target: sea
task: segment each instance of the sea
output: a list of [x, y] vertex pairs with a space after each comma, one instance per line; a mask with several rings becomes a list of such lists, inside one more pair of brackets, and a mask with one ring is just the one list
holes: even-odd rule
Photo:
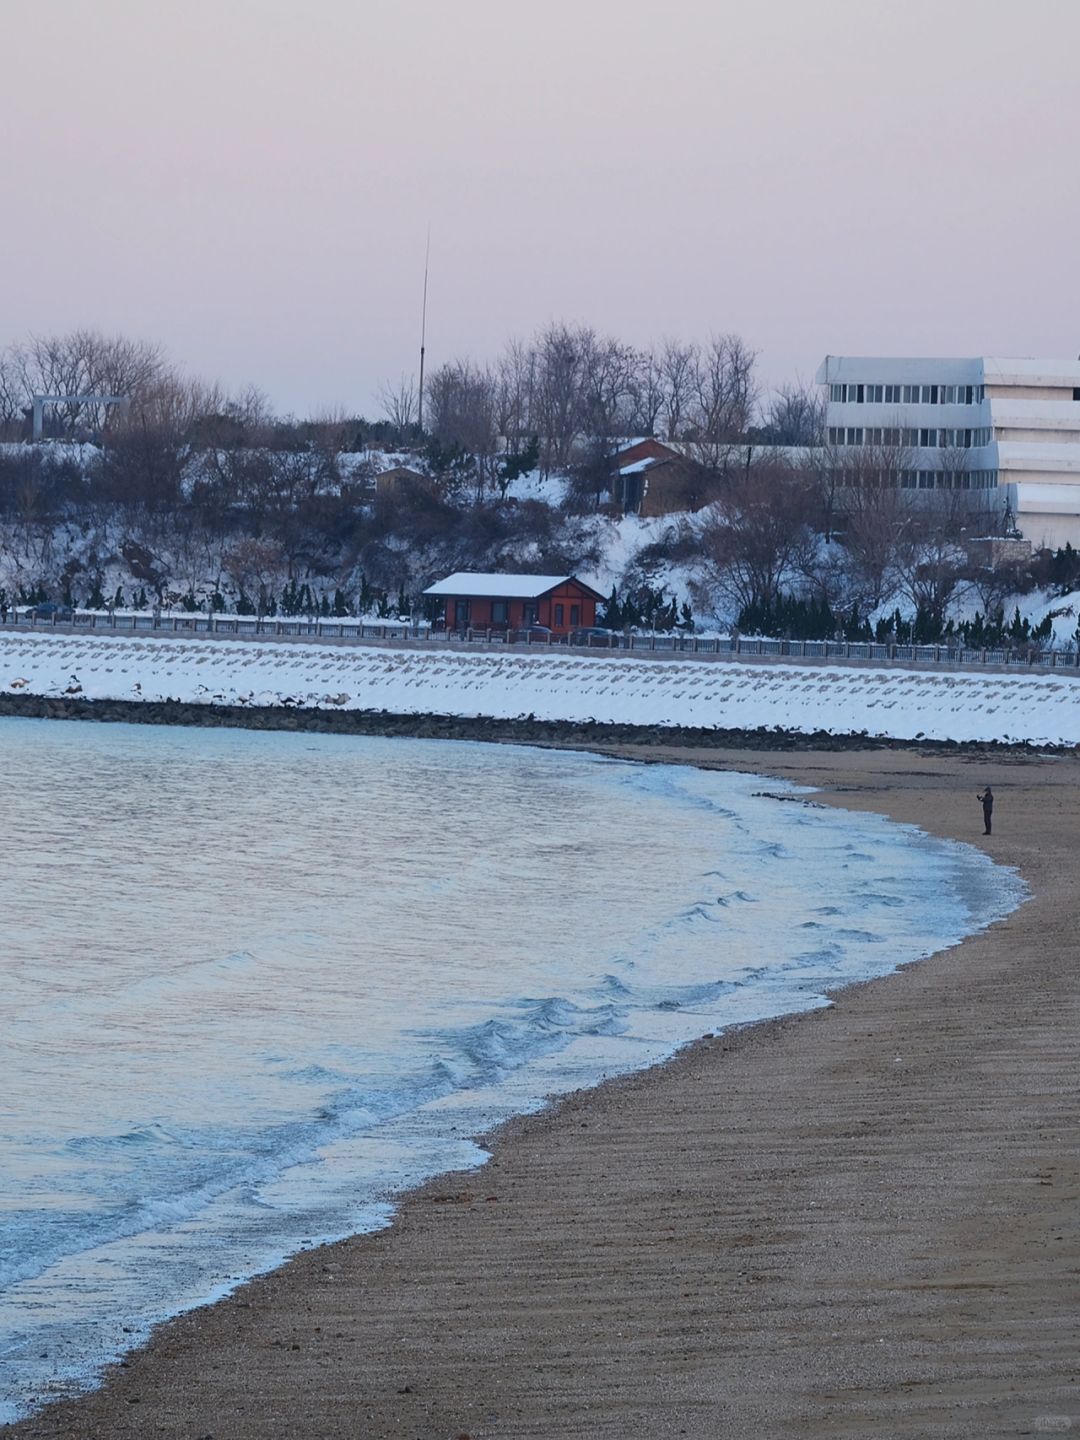
[[826, 992], [946, 948], [1010, 911], [1025, 895], [1021, 881], [978, 851], [875, 816], [819, 807], [810, 793], [758, 776], [619, 761], [581, 753], [456, 742], [6, 719], [0, 722], [0, 964], [0, 1421], [95, 1383], [103, 1367], [143, 1341], [157, 1321], [214, 1299], [307, 1246], [388, 1225], [400, 1193], [432, 1175], [485, 1163], [480, 1136], [511, 1115], [539, 1109], [549, 1098], [660, 1061], [705, 1032], [828, 1003]]

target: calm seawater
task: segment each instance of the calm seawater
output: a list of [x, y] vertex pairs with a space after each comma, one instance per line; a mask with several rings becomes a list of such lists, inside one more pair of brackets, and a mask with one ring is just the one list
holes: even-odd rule
[[309, 1243], [386, 1223], [395, 1193], [429, 1174], [483, 1161], [470, 1136], [554, 1094], [653, 1062], [708, 1029], [820, 1004], [824, 987], [877, 974], [954, 942], [1020, 903], [1020, 883], [979, 853], [881, 820], [754, 796], [777, 782], [518, 748], [436, 742], [7, 720], [0, 723], [3, 883], [0, 887], [0, 1054], [0, 1420], [93, 1376], [165, 1315], [213, 1297]]

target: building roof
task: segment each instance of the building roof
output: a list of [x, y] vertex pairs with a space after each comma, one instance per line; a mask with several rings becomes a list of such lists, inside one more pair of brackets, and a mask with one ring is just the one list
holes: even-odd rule
[[816, 383], [825, 384], [838, 382], [911, 383], [983, 384], [982, 363], [978, 357], [963, 358], [951, 357], [880, 357], [830, 355], [825, 357], [816, 374]]
[[1080, 386], [1080, 359], [1071, 360], [1056, 358], [983, 358], [982, 363], [986, 383], [1038, 387]]
[[885, 383], [951, 383], [1038, 387], [1080, 386], [1080, 361], [1056, 358], [942, 357], [898, 357], [830, 356], [825, 357], [816, 374], [816, 381], [823, 384], [842, 381]]
[[563, 584], [572, 581], [593, 593], [592, 588], [572, 575], [513, 575], [494, 573], [457, 572], [425, 589], [423, 594], [434, 597], [459, 596], [505, 599], [536, 599]]

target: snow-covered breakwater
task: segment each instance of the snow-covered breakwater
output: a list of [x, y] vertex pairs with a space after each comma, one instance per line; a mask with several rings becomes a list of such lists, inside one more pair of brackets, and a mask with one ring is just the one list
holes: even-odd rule
[[743, 730], [774, 727], [799, 733], [865, 734], [891, 738], [1073, 745], [1080, 743], [1080, 678], [1074, 676], [952, 673], [777, 665], [773, 667], [693, 659], [660, 661], [629, 656], [579, 656], [562, 651], [538, 653], [435, 653], [378, 648], [99, 636], [17, 634], [0, 636], [0, 694], [128, 701], [164, 701], [257, 708], [287, 706], [506, 719], [530, 716], [540, 720]]

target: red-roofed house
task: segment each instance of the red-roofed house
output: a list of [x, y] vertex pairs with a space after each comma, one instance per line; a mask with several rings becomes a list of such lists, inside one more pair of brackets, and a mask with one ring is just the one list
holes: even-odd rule
[[596, 626], [596, 606], [604, 599], [599, 593], [572, 575], [550, 576], [458, 572], [424, 590], [424, 596], [440, 600], [445, 608], [442, 622], [447, 629], [523, 630], [533, 626], [547, 626], [554, 634], [563, 635], [574, 629]]

